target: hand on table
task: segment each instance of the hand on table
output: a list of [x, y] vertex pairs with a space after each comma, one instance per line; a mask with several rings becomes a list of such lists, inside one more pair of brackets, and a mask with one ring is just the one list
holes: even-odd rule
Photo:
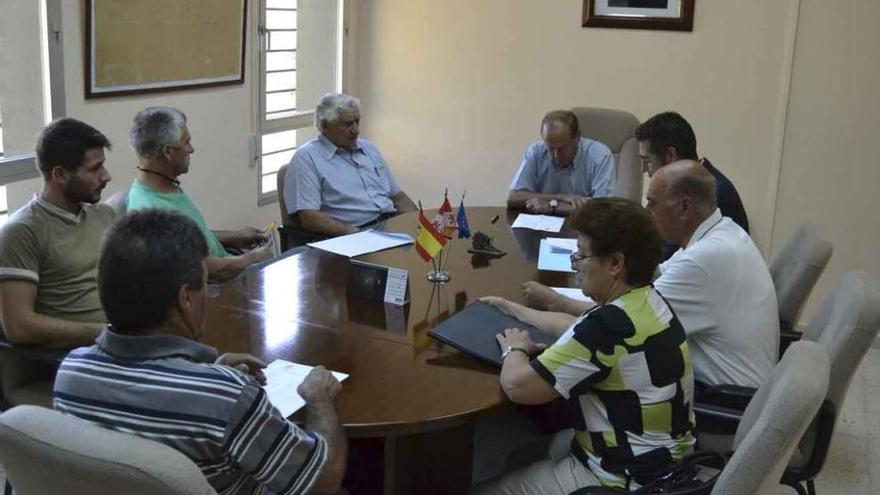
[[527, 211], [532, 213], [543, 214], [547, 214], [552, 212], [552, 208], [550, 206], [548, 201], [540, 198], [532, 198], [527, 201], [525, 206]]
[[496, 335], [496, 339], [503, 350], [509, 347], [518, 347], [526, 350], [529, 356], [533, 356], [541, 352], [547, 348], [545, 344], [534, 343], [526, 331], [515, 328], [508, 328], [501, 334]]
[[243, 372], [251, 375], [262, 385], [266, 385], [266, 378], [262, 370], [267, 366], [265, 362], [258, 358], [252, 355], [244, 353], [227, 353], [220, 356], [214, 363], [231, 367]]
[[569, 210], [572, 211], [582, 206], [587, 203], [591, 199], [588, 197], [576, 195], [569, 195], [566, 199], [570, 206]]
[[340, 391], [342, 387], [340, 382], [333, 376], [332, 372], [321, 366], [315, 366], [309, 373], [297, 389], [297, 393], [308, 403], [319, 402], [333, 402]]
[[523, 297], [526, 301], [526, 305], [532, 308], [546, 311], [551, 309], [559, 299], [562, 296], [547, 286], [534, 281], [528, 281], [523, 284], [521, 290]]
[[489, 305], [497, 309], [503, 313], [509, 315], [513, 316], [511, 306], [511, 302], [503, 297], [493, 296], [484, 296], [478, 300]]

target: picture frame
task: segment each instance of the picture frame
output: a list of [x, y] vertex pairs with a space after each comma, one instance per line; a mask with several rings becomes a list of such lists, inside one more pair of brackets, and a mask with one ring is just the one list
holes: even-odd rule
[[695, 0], [584, 0], [582, 26], [586, 27], [686, 31], [693, 31]]
[[248, 0], [152, 0], [148, 2], [134, 2], [127, 0], [85, 0], [84, 80], [86, 99], [211, 87], [244, 83]]

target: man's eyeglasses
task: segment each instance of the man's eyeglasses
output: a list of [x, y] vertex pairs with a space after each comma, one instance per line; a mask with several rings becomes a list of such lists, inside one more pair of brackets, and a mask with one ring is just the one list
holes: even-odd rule
[[573, 270], [577, 270], [577, 262], [594, 257], [596, 255], [584, 255], [577, 251], [573, 251], [570, 257], [571, 266]]

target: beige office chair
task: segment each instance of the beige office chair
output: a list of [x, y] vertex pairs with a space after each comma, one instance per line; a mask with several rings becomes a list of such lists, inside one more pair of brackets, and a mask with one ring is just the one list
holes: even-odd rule
[[147, 495], [173, 494], [184, 495], [217, 495], [204, 476], [192, 461], [179, 452], [167, 446], [135, 436], [109, 430], [45, 408], [30, 406], [19, 406], [0, 415], [0, 460], [17, 495], [57, 494], [78, 495], [110, 494]]
[[810, 294], [829, 261], [834, 247], [817, 226], [809, 224], [801, 224], [772, 261], [769, 268], [776, 291], [781, 329], [787, 331], [797, 330], [798, 321], [802, 310]]
[[[723, 469], [711, 490], [712, 495], [768, 495], [778, 493], [780, 480], [799, 441], [821, 405], [829, 384], [829, 358], [824, 349], [814, 342], [801, 341], [793, 344], [758, 391], [743, 413], [734, 438], [735, 451]], [[573, 495], [626, 493], [622, 491], [593, 487], [576, 491]], [[682, 489], [671, 492], [676, 494], [701, 493], [697, 490]], [[723, 408], [718, 408], [716, 414], [727, 414]]]
[[[867, 273], [854, 271], [844, 274], [839, 284], [822, 303], [804, 332], [802, 340], [816, 342], [827, 351], [831, 362], [830, 383], [823, 410], [812, 423], [798, 446], [784, 478], [787, 484], [796, 488], [799, 493], [815, 494], [814, 479], [823, 468], [835, 426], [852, 379], [861, 362], [880, 331], [880, 279]], [[795, 487], [799, 483], [804, 483], [806, 489]]]
[[599, 141], [608, 146], [614, 154], [616, 166], [616, 180], [615, 193], [617, 197], [627, 198], [637, 202], [641, 202], [643, 177], [638, 152], [638, 144], [634, 136], [636, 129], [639, 125], [639, 120], [631, 113], [619, 110], [588, 107], [576, 107], [571, 110], [577, 116], [582, 136]]

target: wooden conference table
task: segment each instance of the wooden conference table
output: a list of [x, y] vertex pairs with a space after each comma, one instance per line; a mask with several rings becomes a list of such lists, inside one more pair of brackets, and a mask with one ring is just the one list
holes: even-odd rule
[[[497, 260], [467, 253], [472, 241], [458, 238], [447, 245], [449, 283], [438, 286], [425, 280], [432, 264], [424, 262], [410, 245], [357, 257], [363, 261], [409, 270], [410, 303], [401, 309], [348, 293], [349, 259], [311, 248], [287, 256], [220, 286], [219, 295], [209, 300], [204, 342], [223, 352], [249, 352], [269, 362], [278, 358], [349, 373], [336, 404], [352, 445], [347, 486], [352, 493], [464, 493], [471, 477], [473, 424], [478, 417], [508, 405], [499, 386], [497, 369], [480, 363], [432, 339], [426, 333], [440, 322], [482, 296], [497, 295], [521, 302], [520, 286], [524, 281], [537, 280], [548, 285], [572, 285], [572, 274], [536, 270], [539, 239], [547, 234], [524, 229], [510, 230], [509, 225], [517, 215], [499, 207], [470, 207], [467, 211], [471, 232], [481, 231], [494, 238], [494, 244], [508, 254]], [[417, 235], [417, 212], [391, 218], [377, 229]], [[435, 211], [425, 212], [430, 219]]]

